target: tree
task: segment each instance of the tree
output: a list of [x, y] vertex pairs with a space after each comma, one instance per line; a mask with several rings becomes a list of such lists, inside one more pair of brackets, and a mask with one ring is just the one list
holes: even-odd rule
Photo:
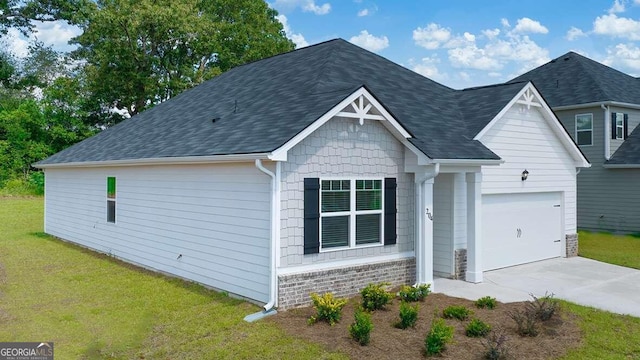
[[48, 21], [65, 20], [74, 22], [78, 22], [85, 18], [87, 14], [94, 5], [91, 0], [0, 0], [0, 34], [6, 34], [9, 28], [16, 28], [26, 35], [33, 29], [33, 20], [38, 21]]
[[275, 17], [277, 13], [261, 0], [98, 0], [96, 9], [88, 17], [86, 22], [79, 24], [84, 33], [72, 40], [81, 47], [73, 54], [77, 58], [86, 61], [85, 71], [88, 87], [100, 109], [113, 108], [124, 110], [132, 115], [174, 96], [186, 89], [198, 84], [235, 66], [294, 49], [294, 44], [286, 38], [281, 25]]

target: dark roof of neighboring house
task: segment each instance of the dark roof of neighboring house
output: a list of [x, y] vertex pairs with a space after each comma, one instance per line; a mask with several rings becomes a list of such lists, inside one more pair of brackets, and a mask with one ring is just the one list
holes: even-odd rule
[[429, 157], [436, 159], [498, 159], [500, 158], [473, 137], [496, 116], [526, 84], [516, 83], [464, 90], [454, 90], [424, 77], [386, 59], [340, 39], [336, 39], [237, 67], [52, 156], [37, 164], [44, 164], [153, 158], [257, 153], [270, 152], [280, 147], [359, 88], [365, 86], [413, 137], [410, 141]]
[[627, 164], [631, 164], [636, 165], [640, 164], [640, 126], [637, 126], [635, 129], [629, 136], [620, 146], [617, 150], [609, 160], [604, 163], [610, 165], [614, 164], [616, 165]]
[[568, 53], [511, 80], [510, 82], [532, 81], [551, 107], [585, 104], [599, 102], [611, 101], [635, 104], [640, 104], [640, 84], [636, 78], [573, 52]]

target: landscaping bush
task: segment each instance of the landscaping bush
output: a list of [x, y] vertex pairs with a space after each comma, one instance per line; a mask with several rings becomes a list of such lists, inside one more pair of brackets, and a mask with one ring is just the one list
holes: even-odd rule
[[370, 341], [370, 333], [373, 328], [373, 326], [370, 314], [366, 312], [361, 309], [357, 309], [354, 314], [354, 322], [349, 327], [349, 332], [352, 338], [356, 341], [362, 346], [367, 345]]
[[447, 326], [444, 320], [445, 319], [434, 317], [430, 330], [426, 337], [425, 341], [426, 355], [431, 356], [436, 355], [442, 353], [446, 348], [446, 344], [450, 342], [453, 338], [454, 330], [453, 326]]
[[41, 171], [37, 171], [35, 172], [31, 172], [29, 177], [29, 181], [28, 181], [32, 188], [34, 193], [37, 195], [43, 195], [44, 193], [44, 173]]
[[446, 318], [454, 318], [460, 320], [466, 320], [472, 313], [473, 312], [464, 306], [449, 306], [443, 310], [443, 316]]
[[21, 178], [14, 178], [6, 181], [2, 186], [0, 190], [0, 195], [17, 196], [22, 196], [39, 195], [38, 190], [34, 184]]
[[334, 298], [333, 293], [328, 292], [321, 296], [315, 293], [310, 294], [315, 308], [317, 312], [317, 314], [309, 319], [309, 324], [312, 324], [320, 320], [328, 322], [332, 326], [341, 319], [342, 309], [347, 303], [346, 299]]
[[418, 306], [417, 304], [413, 306], [406, 302], [407, 301], [402, 301], [400, 305], [399, 315], [400, 317], [400, 321], [394, 325], [398, 328], [405, 329], [409, 327], [414, 327], [417, 321], [418, 315]]
[[480, 298], [475, 301], [475, 306], [478, 308], [484, 308], [493, 309], [497, 306], [497, 302], [496, 299], [489, 296], [485, 296], [485, 297]]
[[529, 311], [533, 312], [537, 318], [542, 321], [546, 321], [552, 318], [555, 313], [559, 308], [559, 304], [555, 298], [553, 293], [550, 294], [546, 293], [544, 296], [539, 298], [532, 294], [529, 295], [534, 299], [527, 304]]
[[504, 360], [510, 358], [509, 349], [507, 343], [508, 338], [503, 329], [496, 331], [489, 334], [482, 343], [485, 349], [484, 358], [488, 360]]
[[393, 296], [391, 293], [388, 292], [383, 288], [389, 285], [389, 283], [383, 283], [375, 284], [371, 283], [361, 290], [362, 304], [363, 309], [368, 311], [372, 311], [382, 309], [392, 300]]
[[412, 287], [414, 286], [403, 286], [399, 292], [398, 296], [400, 297], [402, 301], [409, 302], [423, 301], [430, 292], [430, 284], [423, 284], [418, 286]]
[[537, 321], [537, 315], [530, 307], [526, 306], [521, 310], [516, 310], [508, 312], [508, 315], [513, 319], [516, 324], [517, 329], [517, 333], [521, 336], [525, 336], [534, 337], [538, 335], [538, 330], [536, 325]]
[[487, 324], [481, 320], [476, 318], [471, 321], [466, 327], [466, 335], [469, 337], [483, 337], [487, 335], [491, 330], [491, 326]]

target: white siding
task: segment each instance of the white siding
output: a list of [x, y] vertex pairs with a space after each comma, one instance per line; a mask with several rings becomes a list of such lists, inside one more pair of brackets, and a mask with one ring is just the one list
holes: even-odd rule
[[450, 276], [453, 272], [453, 192], [453, 174], [440, 174], [435, 179], [434, 184], [433, 235], [433, 269], [435, 274], [441, 276]]
[[[221, 165], [148, 166], [136, 167], [69, 169], [46, 169], [46, 216], [45, 231], [50, 234], [140, 265], [189, 279], [259, 301], [268, 301], [269, 288], [270, 178], [257, 170], [253, 164], [227, 164]], [[116, 176], [116, 224], [106, 222], [106, 186], [108, 176]]]
[[[563, 192], [564, 228], [566, 234], [574, 234], [576, 230], [576, 168], [573, 160], [564, 146], [552, 130], [539, 109], [534, 107], [528, 110], [524, 106], [515, 105], [479, 140], [506, 162], [498, 166], [489, 166], [483, 167], [482, 194], [550, 192]], [[526, 168], [530, 174], [527, 181], [521, 181], [521, 174]]]
[[[333, 118], [290, 150], [288, 154], [288, 161], [282, 164], [281, 219], [281, 267], [292, 267], [301, 265], [322, 264], [330, 265], [333, 261], [368, 258], [373, 262], [377, 257], [412, 251], [414, 242], [414, 199], [413, 174], [404, 173], [404, 146], [378, 121], [365, 121], [361, 127], [355, 119]], [[303, 179], [311, 177], [343, 177], [374, 178], [397, 177], [397, 245], [380, 246], [325, 252], [303, 256], [304, 198]]]

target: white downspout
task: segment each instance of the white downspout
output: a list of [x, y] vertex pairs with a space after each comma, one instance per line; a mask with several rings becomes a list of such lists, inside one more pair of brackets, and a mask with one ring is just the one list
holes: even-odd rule
[[601, 107], [604, 111], [604, 156], [605, 160], [610, 160], [610, 141], [612, 134], [610, 133], [611, 129], [611, 121], [610, 110], [609, 106], [605, 106], [604, 104], [601, 104]]
[[280, 162], [276, 162], [276, 170], [275, 174], [263, 166], [261, 159], [255, 159], [255, 166], [261, 171], [271, 177], [272, 192], [271, 201], [271, 242], [270, 247], [271, 251], [270, 258], [270, 270], [271, 274], [270, 279], [270, 298], [268, 303], [264, 307], [265, 311], [268, 311], [277, 306], [277, 260], [280, 232], [280, 192], [281, 166]]
[[426, 263], [430, 259], [425, 259], [423, 255], [424, 240], [426, 240], [426, 234], [424, 234], [424, 222], [426, 221], [425, 217], [424, 194], [425, 182], [430, 179], [437, 177], [440, 170], [440, 163], [435, 163], [433, 172], [426, 172], [420, 176], [416, 176], [415, 181], [416, 224], [417, 231], [416, 232], [416, 244], [415, 248], [416, 258], [416, 283], [414, 286], [420, 285], [424, 283], [423, 275]]

